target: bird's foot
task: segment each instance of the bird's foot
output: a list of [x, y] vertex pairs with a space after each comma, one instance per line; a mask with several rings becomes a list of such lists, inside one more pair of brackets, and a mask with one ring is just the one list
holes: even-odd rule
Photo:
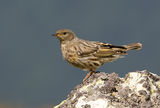
[[84, 84], [89, 77], [94, 73], [98, 73], [94, 71], [89, 71], [85, 77], [82, 82]]

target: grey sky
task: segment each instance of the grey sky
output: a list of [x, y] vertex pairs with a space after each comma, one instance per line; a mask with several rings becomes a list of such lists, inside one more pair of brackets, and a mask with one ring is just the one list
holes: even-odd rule
[[128, 55], [124, 58], [111, 63], [106, 64], [97, 70], [110, 73], [115, 72], [119, 74], [122, 78], [127, 72], [146, 69], [159, 75], [159, 58], [160, 52], [159, 48], [160, 32], [160, 0], [78, 0], [5, 0], [1, 0], [0, 3], [0, 56], [0, 104], [4, 104], [19, 105], [30, 108], [41, 107], [47, 105], [55, 105], [65, 99], [68, 93], [73, 89], [75, 85], [79, 84], [85, 76], [87, 72], [85, 72], [72, 66], [62, 59], [59, 42], [55, 37], [48, 38], [60, 28], [65, 28], [72, 29], [78, 37], [89, 40], [100, 41], [120, 45], [137, 42], [141, 42], [143, 45], [143, 49], [139, 51], [130, 51]]

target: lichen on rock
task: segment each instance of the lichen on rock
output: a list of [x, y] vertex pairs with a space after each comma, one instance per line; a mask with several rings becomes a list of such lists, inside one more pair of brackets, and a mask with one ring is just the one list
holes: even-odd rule
[[72, 90], [65, 101], [61, 101], [63, 102], [53, 108], [121, 108], [154, 108], [160, 108], [160, 77], [157, 75], [152, 73], [145, 70], [141, 71], [132, 72], [128, 73], [125, 78], [121, 78], [115, 73], [108, 74], [103, 72], [96, 73], [91, 76], [84, 84], [80, 84], [76, 86], [74, 90]]

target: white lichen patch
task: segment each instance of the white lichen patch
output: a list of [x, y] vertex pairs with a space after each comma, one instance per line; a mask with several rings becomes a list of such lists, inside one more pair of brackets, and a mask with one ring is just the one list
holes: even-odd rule
[[82, 88], [80, 88], [79, 92], [90, 92], [88, 91], [92, 90], [96, 88], [99, 88], [103, 86], [104, 86], [104, 80], [103, 82], [100, 78], [98, 81], [95, 80], [87, 85], [82, 86]]
[[[141, 90], [145, 90], [147, 92], [146, 88], [144, 87], [143, 86], [143, 85], [148, 78], [147, 79], [146, 74], [143, 74], [139, 72], [133, 72], [129, 73], [127, 78], [125, 80], [124, 78], [124, 83], [122, 83], [122, 88], [129, 87], [130, 90], [134, 91], [134, 93], [139, 94], [140, 89]], [[144, 80], [144, 81], [142, 84], [141, 81], [142, 81]]]
[[91, 106], [88, 108], [112, 108], [110, 107], [115, 108], [111, 106], [110, 105], [106, 99], [98, 99], [94, 101], [86, 101], [85, 97], [86, 98], [87, 97], [82, 96], [84, 97], [80, 97], [78, 100], [77, 105], [76, 103], [76, 108], [84, 108], [86, 106]]
[[68, 96], [67, 99], [57, 106], [53, 107], [56, 108], [143, 108], [141, 107], [148, 108], [160, 108], [160, 77], [157, 75], [144, 70], [145, 71], [141, 71], [131, 72], [127, 74], [125, 78], [119, 78], [117, 74], [113, 73], [111, 74], [107, 74], [102, 72], [98, 73], [95, 74], [94, 77], [89, 78], [88, 82], [83, 84], [78, 85]]

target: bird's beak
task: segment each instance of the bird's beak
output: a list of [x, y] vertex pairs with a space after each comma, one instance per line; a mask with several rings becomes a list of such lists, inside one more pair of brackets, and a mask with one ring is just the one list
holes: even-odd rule
[[58, 33], [54, 34], [51, 35], [53, 36], [58, 36]]

